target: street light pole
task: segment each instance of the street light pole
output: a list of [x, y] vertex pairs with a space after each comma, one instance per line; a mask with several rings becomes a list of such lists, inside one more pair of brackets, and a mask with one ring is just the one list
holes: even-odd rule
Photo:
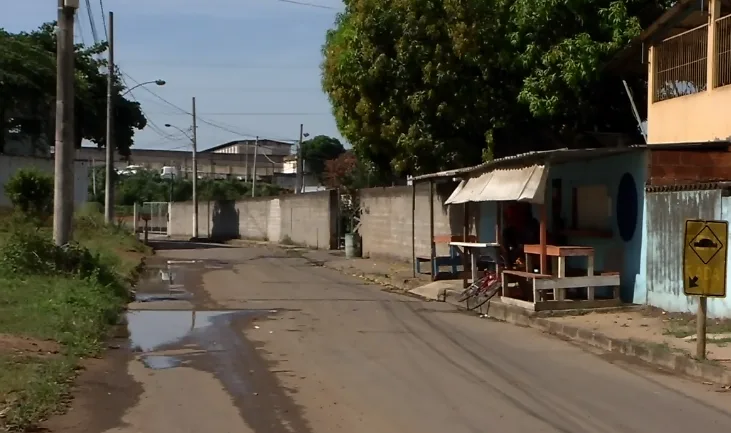
[[106, 148], [105, 193], [105, 223], [112, 224], [114, 217], [114, 186], [113, 182], [114, 168], [113, 118], [113, 110], [114, 72], [114, 32], [113, 13], [110, 10], [108, 24], [108, 70], [107, 101]]
[[55, 165], [53, 231], [54, 243], [59, 246], [66, 245], [70, 241], [72, 226], [72, 216], [74, 204], [74, 156], [75, 152], [74, 127], [74, 58], [75, 54], [73, 41], [74, 19], [79, 0], [58, 0], [58, 29], [56, 37], [57, 49], [56, 110], [54, 154]]
[[256, 165], [258, 153], [258, 135], [255, 140], [254, 151], [253, 169], [252, 182], [252, 197], [255, 197], [256, 177], [256, 173], [257, 169]]
[[300, 126], [300, 132], [299, 141], [296, 158], [296, 165], [295, 188], [295, 194], [301, 194], [302, 178], [302, 154], [303, 132], [303, 123]]
[[192, 99], [192, 165], [193, 175], [192, 184], [193, 206], [193, 238], [198, 239], [198, 207], [197, 184], [198, 171], [197, 164], [197, 130], [196, 107], [196, 99], [194, 96]]

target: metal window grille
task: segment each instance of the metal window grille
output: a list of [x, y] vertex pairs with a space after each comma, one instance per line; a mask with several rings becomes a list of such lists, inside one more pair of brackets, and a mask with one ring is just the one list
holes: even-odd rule
[[716, 46], [717, 50], [716, 55], [716, 70], [714, 87], [719, 87], [731, 85], [731, 14], [716, 20]]
[[654, 81], [654, 102], [661, 101], [701, 92], [707, 90], [708, 24], [696, 28], [666, 39], [654, 48], [656, 65]]

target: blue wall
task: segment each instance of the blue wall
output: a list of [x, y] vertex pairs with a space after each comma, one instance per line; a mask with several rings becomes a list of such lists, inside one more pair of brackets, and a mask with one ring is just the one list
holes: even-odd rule
[[[600, 270], [604, 269], [607, 256], [619, 250], [624, 253], [620, 269], [610, 269], [621, 271], [621, 296], [624, 301], [642, 304], [646, 303], [646, 245], [645, 202], [645, 182], [647, 175], [646, 151], [637, 151], [619, 155], [578, 162], [573, 162], [550, 166], [546, 190], [549, 219], [552, 213], [550, 195], [552, 179], [561, 179], [563, 195], [562, 200], [563, 208], [561, 212], [564, 221], [570, 221], [572, 192], [574, 187], [600, 184], [607, 185], [613, 208], [611, 215], [606, 218], [613, 234], [612, 238], [570, 237], [568, 243], [574, 245], [591, 246], [595, 248], [595, 267]], [[617, 196], [620, 180], [625, 173], [631, 174], [634, 179], [639, 204], [638, 208], [637, 223], [633, 237], [627, 242], [620, 237], [616, 218]], [[483, 202], [480, 208], [480, 222], [479, 229], [480, 241], [495, 241], [495, 203]], [[585, 259], [575, 258], [582, 261], [576, 265], [585, 266]], [[538, 216], [537, 208], [533, 215]]]

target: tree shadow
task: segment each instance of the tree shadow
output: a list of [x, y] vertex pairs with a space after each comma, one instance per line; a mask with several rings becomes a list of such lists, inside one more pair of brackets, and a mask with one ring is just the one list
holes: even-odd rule
[[217, 240], [227, 240], [240, 238], [239, 224], [240, 220], [240, 216], [239, 211], [236, 207], [236, 201], [216, 201], [213, 208], [212, 219], [211, 238]]

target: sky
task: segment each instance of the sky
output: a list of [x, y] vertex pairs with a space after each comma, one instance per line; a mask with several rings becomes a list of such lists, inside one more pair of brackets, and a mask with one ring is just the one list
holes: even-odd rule
[[[309, 0], [310, 5], [275, 0], [88, 0], [99, 40], [106, 40], [105, 22], [109, 10], [114, 13], [115, 62], [123, 73], [128, 86], [158, 79], [166, 81], [165, 86], [147, 85], [134, 90], [129, 94], [139, 101], [148, 120], [148, 127], [136, 134], [134, 148], [146, 148], [183, 150], [189, 147], [189, 140], [179, 130], [164, 127], [169, 124], [187, 131], [191, 126], [191, 99], [195, 96], [198, 116], [198, 149], [204, 149], [236, 139], [264, 138], [293, 141], [298, 139], [300, 124], [304, 124], [304, 132], [311, 135], [329, 135], [340, 139], [327, 97], [322, 91], [319, 65], [326, 31], [332, 27], [337, 13], [344, 9], [340, 0]], [[0, 0], [0, 27], [12, 32], [32, 30], [43, 23], [56, 20], [56, 0]], [[80, 0], [75, 29], [75, 41], [90, 44], [94, 41], [86, 0]]]

